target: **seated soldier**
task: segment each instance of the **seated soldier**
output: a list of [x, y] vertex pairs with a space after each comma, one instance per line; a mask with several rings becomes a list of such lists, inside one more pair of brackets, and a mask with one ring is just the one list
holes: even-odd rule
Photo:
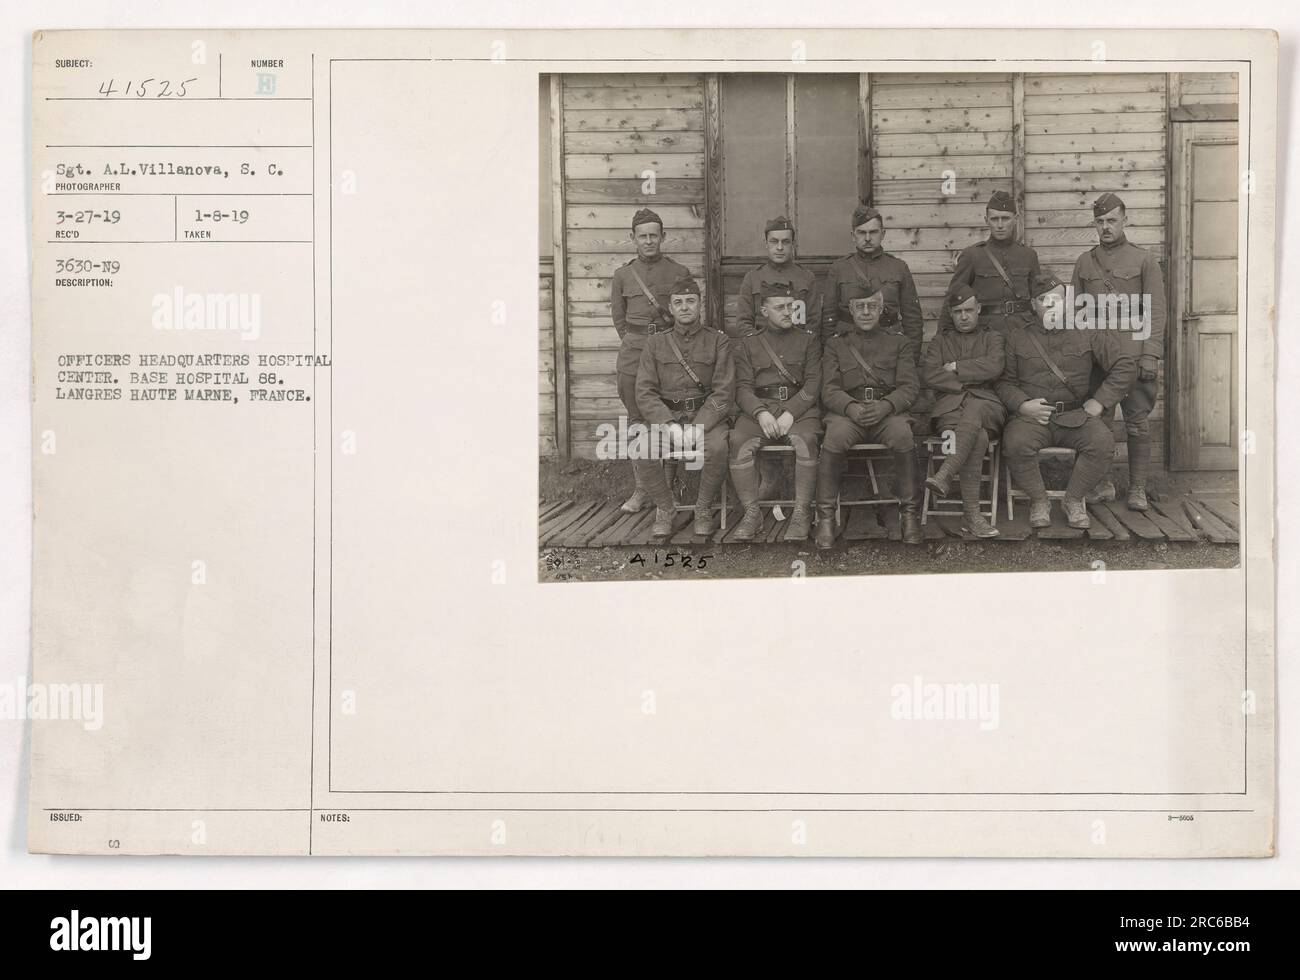
[[913, 341], [901, 334], [886, 332], [879, 322], [885, 307], [884, 297], [878, 289], [871, 296], [859, 295], [848, 298], [854, 330], [830, 338], [823, 353], [823, 381], [822, 400], [829, 413], [820, 458], [817, 491], [817, 547], [824, 550], [833, 546], [836, 534], [834, 518], [847, 450], [856, 443], [871, 442], [885, 444], [894, 454], [896, 494], [900, 499], [900, 520], [903, 541], [919, 545], [923, 540], [916, 500], [916, 464], [912, 431], [907, 414], [919, 391]]
[[755, 453], [761, 445], [790, 444], [795, 452], [795, 503], [784, 540], [806, 541], [811, 529], [811, 509], [817, 478], [818, 440], [821, 430], [819, 403], [821, 384], [820, 348], [813, 330], [794, 324], [796, 293], [789, 283], [765, 283], [761, 290], [761, 305], [753, 329], [735, 343], [736, 402], [742, 414], [737, 418], [731, 438], [731, 477], [745, 512], [732, 538], [737, 541], [752, 540], [762, 521], [759, 484], [755, 469]]
[[[661, 456], [670, 453], [686, 458], [702, 453], [703, 463], [695, 509], [693, 534], [706, 537], [713, 529], [712, 504], [726, 473], [728, 421], [733, 406], [734, 365], [728, 339], [721, 331], [703, 327], [700, 318], [700, 290], [693, 276], [680, 277], [671, 288], [668, 309], [675, 326], [648, 338], [639, 363], [636, 384], [636, 405], [646, 422], [659, 427], [662, 438]], [[658, 541], [672, 534], [676, 503], [659, 460], [633, 460], [657, 509], [651, 535]]]
[[950, 482], [959, 474], [963, 516], [962, 531], [981, 538], [997, 536], [999, 531], [984, 518], [980, 509], [980, 485], [984, 458], [990, 441], [1001, 432], [1007, 413], [992, 386], [1003, 373], [1005, 362], [1004, 335], [981, 320], [979, 299], [972, 286], [960, 282], [945, 301], [952, 319], [929, 344], [922, 361], [922, 381], [937, 394], [931, 413], [933, 432], [945, 435], [945, 449], [952, 447], [937, 473], [924, 481], [939, 498], [950, 497]]
[[[1033, 323], [1007, 334], [1005, 371], [996, 386], [997, 393], [1013, 417], [1004, 427], [1003, 448], [1013, 480], [1030, 498], [1030, 527], [1050, 526], [1049, 504], [1037, 458], [1040, 449], [1059, 445], [1076, 451], [1077, 456], [1062, 503], [1070, 527], [1087, 528], [1090, 524], [1083, 497], [1111, 467], [1114, 442], [1111, 430], [1104, 418], [1125, 395], [1137, 375], [1137, 359], [1122, 349], [1112, 331], [1079, 328], [1066, 308], [1065, 285], [1053, 275], [1044, 275], [1034, 284]], [[1096, 387], [1092, 381], [1094, 365], [1098, 368]]]

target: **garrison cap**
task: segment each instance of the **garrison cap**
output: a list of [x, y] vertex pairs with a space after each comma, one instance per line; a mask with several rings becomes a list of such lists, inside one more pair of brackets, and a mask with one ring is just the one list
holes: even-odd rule
[[1039, 297], [1057, 288], [1065, 285], [1063, 281], [1053, 274], [1049, 273], [1043, 273], [1033, 282], [1033, 297]]
[[1002, 190], [996, 190], [990, 197], [986, 207], [986, 211], [991, 211], [993, 210], [1014, 213], [1018, 212], [1015, 201], [1009, 192]]
[[965, 283], [961, 283], [955, 287], [947, 294], [946, 301], [947, 306], [952, 307], [960, 305], [973, 298], [976, 298], [976, 294], [972, 286]]
[[632, 218], [631, 228], [634, 232], [637, 226], [648, 223], [657, 223], [662, 231], [664, 226], [662, 220], [658, 214], [649, 209], [644, 208], [637, 211]]
[[873, 207], [865, 205], [859, 205], [853, 212], [851, 227], [855, 229], [860, 226], [874, 219], [879, 220], [883, 223], [883, 219], [879, 211]]
[[846, 299], [849, 304], [857, 300], [872, 299], [879, 296], [883, 300], [883, 292], [879, 289], [870, 290], [866, 287], [861, 285], [854, 285], [842, 287]]
[[761, 284], [760, 293], [761, 298], [765, 300], [771, 298], [794, 298], [795, 294], [794, 288], [790, 283], [784, 282], [765, 282]]
[[774, 231], [787, 231], [794, 232], [794, 227], [788, 218], [783, 215], [769, 219], [765, 224], [764, 235]]
[[1092, 207], [1094, 217], [1099, 217], [1117, 208], [1125, 208], [1124, 203], [1118, 195], [1108, 192], [1097, 198]]
[[700, 288], [694, 277], [690, 275], [685, 275], [678, 278], [673, 284], [669, 291], [669, 295], [701, 295]]

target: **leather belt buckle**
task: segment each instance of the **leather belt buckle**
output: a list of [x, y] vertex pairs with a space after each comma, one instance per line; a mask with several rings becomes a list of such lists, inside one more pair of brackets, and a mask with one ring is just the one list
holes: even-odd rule
[[1065, 410], [1065, 401], [1057, 401], [1054, 405], [1054, 413], [1063, 413]]
[[1016, 302], [1013, 300], [1005, 300], [1002, 305], [1003, 307], [1003, 313], [1008, 315], [1016, 313]]
[[777, 387], [777, 398], [782, 401], [787, 400], [790, 396], [788, 386], [782, 385]]
[[875, 401], [875, 388], [864, 386], [862, 390], [863, 396], [861, 400], [866, 401]]

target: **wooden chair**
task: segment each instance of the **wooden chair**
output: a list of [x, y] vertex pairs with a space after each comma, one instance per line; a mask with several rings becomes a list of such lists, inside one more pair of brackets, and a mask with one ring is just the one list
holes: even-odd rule
[[[1029, 499], [1026, 493], [1014, 487], [1009, 464], [1006, 470], [1006, 510], [1008, 519], [1014, 519], [1014, 501], [1018, 499], [1025, 500]], [[1053, 446], [1040, 449], [1037, 455], [1040, 459], [1044, 457], [1065, 460], [1073, 460], [1076, 454], [1075, 450], [1065, 447], [1057, 447]], [[1046, 490], [1048, 501], [1062, 499], [1066, 495], [1065, 490]]]
[[874, 497], [847, 500], [837, 497], [836, 506], [836, 523], [842, 524], [842, 507], [873, 506], [899, 504], [901, 499], [896, 496], [886, 498], [880, 496], [879, 480], [874, 465], [875, 460], [892, 455], [887, 445], [875, 443], [859, 443], [849, 447], [846, 453], [846, 462], [849, 455], [855, 453], [864, 454], [867, 468], [867, 482]]
[[[1001, 463], [1000, 440], [990, 439], [981, 468], [981, 495], [985, 484], [989, 484], [989, 497], [980, 496], [979, 504], [983, 507], [987, 505], [988, 509], [985, 513], [992, 525], [996, 526], [999, 510]], [[942, 509], [943, 505], [956, 505], [960, 508], [962, 502], [960, 498], [937, 498], [927, 484], [924, 490], [921, 519], [923, 526], [930, 516], [960, 516], [960, 509], [956, 511]], [[935, 451], [942, 448], [943, 440], [942, 436], [929, 436], [922, 441], [927, 451], [926, 477], [933, 476], [942, 464], [944, 455]], [[1008, 514], [1010, 517], [1010, 505], [1008, 501]]]

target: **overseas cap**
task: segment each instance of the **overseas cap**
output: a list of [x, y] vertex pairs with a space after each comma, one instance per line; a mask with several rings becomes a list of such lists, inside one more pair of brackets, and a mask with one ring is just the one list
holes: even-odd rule
[[1099, 217], [1117, 208], [1124, 208], [1124, 203], [1120, 197], [1113, 193], [1107, 192], [1098, 197], [1094, 203], [1092, 208], [1094, 217]]
[[764, 282], [760, 289], [760, 294], [763, 299], [774, 298], [793, 298], [795, 294], [793, 287], [790, 283], [780, 282]]
[[787, 231], [794, 232], [794, 227], [788, 218], [782, 215], [768, 220], [765, 225], [764, 234], [776, 231]]
[[685, 275], [676, 280], [669, 291], [669, 295], [700, 295], [700, 289], [694, 277], [689, 275]]
[[851, 227], [855, 229], [860, 226], [874, 219], [881, 220], [883, 225], [883, 219], [879, 211], [873, 207], [863, 205], [859, 205], [853, 212]]
[[663, 227], [663, 222], [659, 215], [652, 210], [643, 208], [637, 211], [633, 216], [631, 225], [633, 232], [638, 225], [654, 222], [659, 224], [661, 231]]
[[976, 293], [971, 285], [962, 283], [951, 290], [948, 294], [946, 300], [946, 304], [951, 307], [960, 305], [971, 299], [976, 297]]
[[1035, 280], [1033, 286], [1034, 296], [1038, 297], [1043, 295], [1065, 285], [1062, 280], [1053, 274], [1049, 273], [1044, 273]]
[[991, 195], [986, 207], [986, 211], [996, 210], [1005, 212], [1016, 213], [1017, 209], [1015, 201], [1010, 193], [1002, 190], [998, 190]]

